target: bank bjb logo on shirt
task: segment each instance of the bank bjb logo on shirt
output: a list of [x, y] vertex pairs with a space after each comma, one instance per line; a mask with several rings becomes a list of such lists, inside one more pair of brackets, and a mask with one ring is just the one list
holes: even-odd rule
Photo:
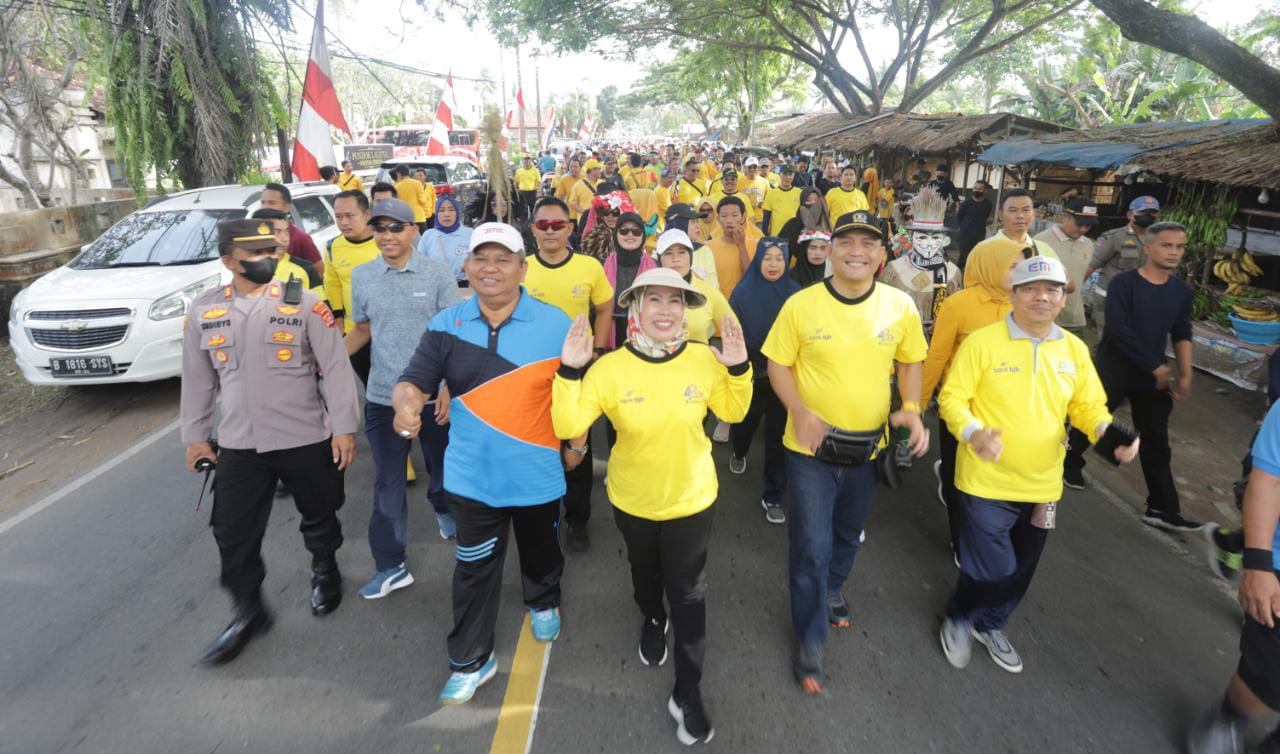
[[636, 395], [636, 390], [627, 390], [623, 397], [619, 401], [620, 404], [639, 404], [644, 402], [645, 398], [641, 395]]
[[825, 332], [825, 328], [819, 327], [808, 337], [809, 342], [830, 341], [832, 338], [832, 334]]
[[996, 374], [1017, 374], [1021, 369], [1016, 365], [1010, 365], [1007, 361], [1002, 361], [992, 370]]
[[1058, 373], [1064, 375], [1076, 375], [1076, 366], [1073, 361], [1059, 360], [1057, 363], [1056, 368]]
[[686, 404], [705, 401], [705, 395], [699, 386], [695, 384], [690, 384], [683, 392]]

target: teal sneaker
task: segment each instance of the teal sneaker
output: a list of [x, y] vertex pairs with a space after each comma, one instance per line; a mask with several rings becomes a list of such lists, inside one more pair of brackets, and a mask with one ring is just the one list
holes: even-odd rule
[[531, 610], [531, 626], [533, 635], [536, 640], [544, 643], [555, 640], [560, 632], [561, 622], [558, 607], [545, 610]]
[[472, 672], [453, 672], [439, 695], [440, 704], [462, 704], [470, 700], [479, 688], [495, 676], [497, 668], [496, 658], [491, 656], [480, 668]]

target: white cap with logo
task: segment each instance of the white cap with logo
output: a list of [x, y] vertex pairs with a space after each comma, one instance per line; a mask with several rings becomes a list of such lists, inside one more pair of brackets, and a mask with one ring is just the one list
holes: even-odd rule
[[671, 247], [678, 245], [683, 246], [691, 252], [694, 247], [694, 245], [687, 233], [677, 228], [669, 228], [658, 237], [655, 252], [655, 256], [660, 256]]
[[1033, 256], [1018, 263], [1014, 270], [1012, 285], [1015, 288], [1021, 285], [1038, 281], [1046, 281], [1063, 285], [1067, 285], [1067, 277], [1064, 265], [1058, 260], [1051, 257], [1041, 256]]
[[493, 222], [486, 222], [476, 227], [472, 233], [467, 253], [472, 253], [480, 246], [492, 243], [500, 245], [514, 253], [521, 254], [525, 252], [524, 241], [519, 231], [514, 227], [505, 223]]

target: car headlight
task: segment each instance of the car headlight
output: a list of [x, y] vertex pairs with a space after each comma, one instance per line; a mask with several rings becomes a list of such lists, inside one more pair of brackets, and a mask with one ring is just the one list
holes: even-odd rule
[[165, 296], [153, 303], [148, 312], [149, 318], [156, 321], [162, 321], [184, 315], [191, 301], [203, 294], [218, 287], [220, 283], [220, 275], [213, 275]]

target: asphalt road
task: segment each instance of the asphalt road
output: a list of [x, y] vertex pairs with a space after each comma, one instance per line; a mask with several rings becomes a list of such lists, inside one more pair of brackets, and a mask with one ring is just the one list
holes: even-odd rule
[[[233, 663], [220, 669], [199, 669], [193, 661], [228, 619], [228, 603], [217, 587], [217, 557], [204, 510], [196, 512], [197, 478], [183, 471], [176, 430], [9, 529], [0, 525], [0, 752], [489, 752], [522, 616], [514, 556], [508, 559], [498, 637], [499, 675], [467, 705], [442, 709], [435, 697], [448, 672], [443, 643], [449, 627], [452, 547], [438, 538], [422, 481], [413, 487], [410, 559], [417, 584], [378, 602], [364, 602], [354, 594], [373, 569], [365, 537], [373, 469], [366, 451], [348, 475], [341, 562], [347, 599], [336, 613], [317, 620], [306, 610], [308, 563], [291, 500], [278, 501], [267, 537], [265, 593], [278, 623]], [[937, 621], [956, 572], [945, 547], [945, 514], [934, 497], [930, 462], [917, 461], [901, 491], [880, 491], [846, 594], [856, 614], [853, 629], [834, 635], [828, 647], [829, 693], [806, 698], [791, 679], [785, 528], [765, 524], [759, 505], [759, 441], [745, 476], [728, 475], [726, 446], [714, 448], [722, 477], [708, 572], [708, 652], [704, 692], [717, 731], [712, 748], [735, 752], [1178, 752], [1189, 722], [1219, 694], [1235, 663], [1239, 610], [1199, 560], [1199, 542], [1147, 530], [1132, 510], [1094, 491], [1068, 494], [1035, 582], [1009, 630], [1027, 665], [1021, 676], [1006, 674], [979, 653], [964, 672], [950, 668], [938, 647]], [[645, 668], [636, 655], [640, 617], [631, 599], [623, 547], [601, 487], [596, 485], [591, 552], [569, 558], [564, 582], [563, 633], [552, 649], [531, 749], [535, 752], [679, 752], [665, 704], [673, 667]]]

